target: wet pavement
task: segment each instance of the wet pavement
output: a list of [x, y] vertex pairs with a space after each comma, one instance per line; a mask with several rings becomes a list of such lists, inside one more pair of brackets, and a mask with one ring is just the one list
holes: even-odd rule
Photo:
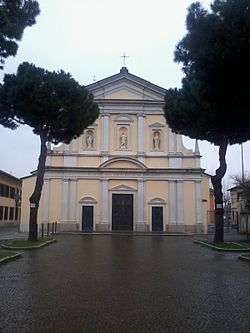
[[38, 250], [22, 252], [24, 257], [0, 266], [0, 332], [37, 332], [41, 333], [66, 332], [134, 333], [138, 332], [203, 333], [250, 333], [250, 264], [239, 260], [237, 253], [219, 253], [193, 243], [194, 237], [95, 235], [58, 235], [56, 243]]
[[19, 226], [17, 225], [13, 225], [15, 226], [0, 226], [0, 244], [13, 239], [18, 239], [27, 237], [27, 234], [19, 232]]

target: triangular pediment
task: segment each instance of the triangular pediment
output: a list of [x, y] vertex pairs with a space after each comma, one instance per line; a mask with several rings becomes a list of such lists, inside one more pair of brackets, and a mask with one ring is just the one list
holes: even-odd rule
[[148, 126], [150, 127], [157, 128], [162, 128], [166, 126], [158, 122], [157, 122], [155, 123], [154, 123]]
[[112, 93], [107, 93], [107, 96], [106, 94], [105, 99], [125, 99], [138, 100], [143, 99], [143, 98], [142, 94], [133, 92], [132, 90], [127, 87], [120, 87], [120, 88], [113, 91], [110, 92]]
[[122, 185], [124, 184], [120, 185], [119, 185], [112, 188], [111, 187], [110, 191], [128, 192], [135, 191], [137, 190], [126, 185]]
[[166, 90], [152, 83], [134, 75], [129, 73], [127, 69], [123, 68], [119, 73], [104, 79], [96, 82], [87, 86], [88, 90], [92, 92], [95, 98], [95, 99], [99, 99], [130, 100], [142, 100], [163, 101], [165, 94]]

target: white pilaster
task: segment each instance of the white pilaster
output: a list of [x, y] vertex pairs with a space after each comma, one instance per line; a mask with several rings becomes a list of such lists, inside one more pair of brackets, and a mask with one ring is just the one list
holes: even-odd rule
[[50, 166], [51, 162], [51, 156], [47, 155], [45, 164], [46, 166]]
[[77, 182], [76, 180], [71, 180], [70, 183], [70, 223], [76, 223], [76, 192], [77, 186], [76, 188]]
[[101, 163], [103, 163], [107, 161], [108, 160], [108, 156], [101, 156]]
[[171, 180], [169, 182], [169, 208], [170, 220], [170, 224], [175, 224], [176, 222], [176, 213], [175, 215], [176, 207], [176, 182]]
[[108, 151], [109, 149], [109, 115], [104, 114], [102, 117], [102, 151]]
[[138, 218], [137, 223], [144, 223], [144, 181], [138, 180], [138, 209], [137, 214]]
[[196, 224], [201, 224], [202, 222], [202, 206], [201, 189], [201, 182], [202, 181], [198, 180], [196, 181], [195, 182], [196, 203]]
[[182, 180], [178, 180], [177, 183], [177, 216], [177, 223], [179, 224], [183, 224], [183, 182]]
[[43, 188], [44, 194], [44, 199], [43, 216], [43, 221], [44, 223], [48, 223], [49, 215], [49, 188], [50, 184], [49, 180], [44, 180]]
[[63, 179], [63, 184], [62, 201], [62, 223], [67, 223], [68, 217], [68, 201], [69, 187], [69, 183], [68, 179]]
[[181, 151], [182, 147], [182, 136], [180, 134], [176, 134], [176, 141], [177, 145], [176, 152], [179, 153], [183, 151]]
[[109, 223], [108, 216], [108, 180], [101, 180], [100, 198], [100, 222], [101, 224], [105, 224]]
[[170, 127], [168, 133], [168, 151], [171, 155], [171, 152], [173, 155], [174, 151], [174, 134], [171, 129]]
[[145, 134], [145, 116], [143, 115], [138, 115], [138, 153], [144, 153], [145, 151], [145, 144], [144, 140]]
[[72, 152], [76, 153], [77, 151], [77, 142], [78, 144], [77, 139], [73, 139], [71, 143], [71, 146]]
[[200, 168], [201, 167], [200, 158], [201, 158], [199, 148], [198, 140], [196, 140], [195, 143], [195, 154], [194, 152], [195, 158], [195, 164], [196, 168]]
[[63, 147], [64, 152], [69, 152], [70, 151], [70, 147], [69, 144], [64, 144]]

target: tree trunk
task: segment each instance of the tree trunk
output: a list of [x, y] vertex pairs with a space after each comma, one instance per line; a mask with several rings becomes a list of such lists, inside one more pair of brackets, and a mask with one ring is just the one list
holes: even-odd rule
[[225, 174], [227, 169], [226, 158], [226, 153], [228, 144], [227, 140], [223, 140], [219, 146], [219, 159], [220, 165], [218, 169], [217, 168], [216, 173], [215, 175], [211, 177], [212, 185], [213, 183], [215, 202], [215, 229], [214, 242], [224, 242], [224, 231], [223, 226], [224, 228], [223, 213], [223, 201], [222, 182], [222, 178], [223, 178]]
[[37, 173], [35, 186], [34, 191], [31, 196], [29, 200], [30, 202], [30, 208], [29, 229], [29, 235], [28, 240], [31, 241], [36, 241], [37, 239], [37, 216], [39, 205], [42, 190], [44, 179], [45, 168], [45, 164], [47, 156], [47, 145], [46, 147], [47, 140], [47, 136], [43, 134], [40, 134], [41, 145], [39, 158], [38, 161]]
[[247, 242], [249, 242], [249, 236], [248, 225], [249, 213], [247, 213], [246, 218], [246, 232]]

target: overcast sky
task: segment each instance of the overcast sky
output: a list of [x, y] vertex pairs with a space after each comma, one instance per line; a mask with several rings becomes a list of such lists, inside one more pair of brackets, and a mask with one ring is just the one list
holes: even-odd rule
[[[31, 62], [38, 66], [51, 70], [63, 70], [70, 73], [81, 84], [86, 85], [92, 83], [95, 77], [99, 80], [114, 74], [118, 73], [123, 64], [121, 56], [125, 51], [129, 57], [126, 61], [126, 66], [130, 72], [164, 88], [180, 87], [182, 75], [181, 66], [173, 62], [173, 53], [176, 45], [185, 33], [185, 19], [188, 6], [194, 1], [184, 0], [125, 0], [39, 0], [41, 13], [35, 26], [26, 29], [16, 57], [7, 59], [4, 69], [0, 74], [0, 82], [2, 80], [4, 73], [15, 73], [18, 65], [24, 61]], [[39, 140], [27, 126], [11, 131], [0, 126], [0, 169], [19, 177], [27, 175], [36, 168], [39, 151]], [[218, 166], [218, 149], [206, 142], [200, 142], [200, 148], [202, 156], [202, 165], [208, 173], [213, 173]], [[228, 167], [227, 175], [241, 173], [241, 161], [240, 146], [236, 145], [229, 148], [227, 155]], [[244, 144], [244, 165], [246, 170], [250, 171], [250, 142]], [[193, 140], [185, 139], [185, 143], [189, 148], [194, 146]], [[204, 7], [209, 8], [210, 0], [202, 0]]]

